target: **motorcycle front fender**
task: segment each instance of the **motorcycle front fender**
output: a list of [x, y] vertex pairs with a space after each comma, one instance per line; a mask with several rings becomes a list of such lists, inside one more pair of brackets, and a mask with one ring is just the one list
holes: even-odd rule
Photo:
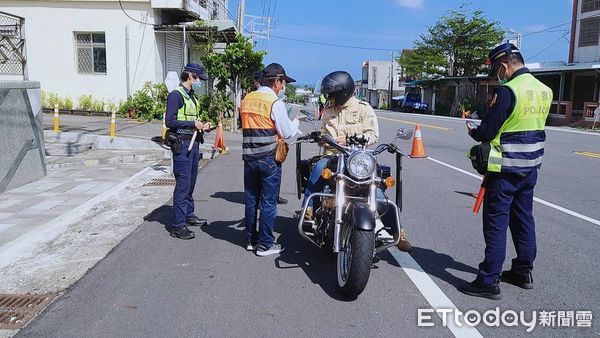
[[375, 231], [375, 216], [367, 203], [352, 203], [348, 209], [348, 214], [351, 225], [353, 228], [364, 231]]

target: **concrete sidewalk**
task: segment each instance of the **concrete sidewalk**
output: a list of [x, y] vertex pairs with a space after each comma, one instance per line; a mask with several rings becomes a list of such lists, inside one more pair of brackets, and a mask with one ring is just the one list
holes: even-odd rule
[[[97, 117], [85, 117], [75, 116], [69, 120], [69, 131], [62, 131], [58, 136], [49, 130], [45, 131], [48, 175], [40, 180], [0, 194], [0, 294], [53, 293], [58, 295], [82, 277], [117, 245], [137, 228], [151, 211], [169, 202], [172, 196], [174, 180], [171, 175], [170, 151], [164, 149], [150, 141], [151, 137], [160, 135], [160, 124], [132, 124], [112, 141], [93, 124], [105, 123]], [[214, 137], [213, 133], [207, 135], [201, 166], [219, 153], [212, 155], [211, 148]], [[17, 332], [13, 330], [0, 330], [0, 337], [9, 336]], [[155, 179], [164, 179], [163, 184], [147, 185]]]

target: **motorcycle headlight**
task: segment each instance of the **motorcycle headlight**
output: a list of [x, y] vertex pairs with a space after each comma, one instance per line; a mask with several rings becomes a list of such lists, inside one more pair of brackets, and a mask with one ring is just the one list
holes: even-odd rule
[[348, 161], [348, 170], [351, 176], [355, 177], [357, 179], [365, 179], [370, 177], [375, 172], [376, 168], [376, 161], [374, 157], [370, 154], [366, 152], [361, 151], [351, 155]]

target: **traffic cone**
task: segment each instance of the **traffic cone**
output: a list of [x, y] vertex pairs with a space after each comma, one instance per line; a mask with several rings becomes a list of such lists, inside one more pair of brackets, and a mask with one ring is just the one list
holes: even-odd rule
[[214, 150], [217, 150], [224, 154], [227, 152], [227, 148], [224, 141], [224, 133], [223, 129], [222, 124], [220, 121], [216, 129], [215, 141], [213, 147]]
[[426, 156], [425, 154], [423, 142], [421, 134], [420, 126], [417, 124], [415, 129], [415, 133], [413, 139], [412, 150], [410, 156], [412, 158], [425, 158]]

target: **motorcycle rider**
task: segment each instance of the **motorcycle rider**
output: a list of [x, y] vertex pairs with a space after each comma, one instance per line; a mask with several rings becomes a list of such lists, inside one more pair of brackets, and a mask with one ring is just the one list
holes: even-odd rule
[[[355, 86], [354, 81], [350, 74], [344, 71], [335, 71], [325, 76], [321, 83], [321, 94], [326, 97], [328, 103], [323, 113], [321, 131], [321, 135], [329, 135], [335, 139], [337, 143], [343, 146], [347, 145], [347, 137], [354, 136], [367, 138], [367, 145], [371, 145], [377, 142], [379, 137], [378, 121], [373, 109], [369, 104], [354, 97]], [[312, 170], [305, 190], [304, 203], [312, 193], [323, 189], [323, 180], [320, 175], [328, 162], [328, 156], [337, 153], [335, 149], [325, 146], [324, 152], [325, 156], [318, 160]], [[411, 246], [406, 237], [404, 230], [402, 229], [398, 246], [403, 251], [410, 251]], [[305, 217], [308, 221], [313, 219], [313, 211], [317, 206], [313, 205], [313, 198], [308, 203]]]

